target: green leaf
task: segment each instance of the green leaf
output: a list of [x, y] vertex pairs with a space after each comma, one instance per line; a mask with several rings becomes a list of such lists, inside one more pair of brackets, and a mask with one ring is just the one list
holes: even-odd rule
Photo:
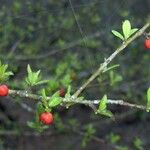
[[130, 37], [132, 35], [137, 31], [139, 30], [136, 28], [133, 29], [131, 29], [130, 33]]
[[14, 75], [13, 73], [9, 71], [10, 72], [5, 72], [5, 76], [9, 76]]
[[117, 83], [121, 81], [122, 81], [122, 76], [116, 73], [112, 70], [109, 72], [110, 79], [110, 83], [112, 87], [113, 86]]
[[27, 126], [33, 129], [34, 129], [39, 132], [43, 132], [45, 129], [48, 129], [48, 126], [44, 125], [42, 125], [38, 122], [28, 121], [27, 124]]
[[42, 95], [43, 99], [47, 99], [46, 93], [45, 89], [42, 89]]
[[141, 139], [136, 137], [134, 141], [133, 142], [134, 145], [137, 150], [144, 150], [143, 145], [143, 143]]
[[27, 70], [28, 74], [32, 73], [32, 71], [30, 65], [28, 63], [27, 68]]
[[2, 64], [0, 60], [0, 82], [2, 82], [6, 81], [9, 77], [9, 76], [13, 75], [13, 73], [9, 71], [7, 71], [8, 65], [6, 64]]
[[62, 98], [61, 98], [58, 90], [56, 93], [54, 93], [48, 102], [48, 105], [51, 107], [55, 107], [59, 105], [62, 101]]
[[98, 111], [101, 111], [99, 112], [104, 111], [105, 111], [107, 106], [106, 104], [107, 102], [107, 95], [104, 95], [102, 99], [100, 101]]
[[62, 101], [61, 97], [54, 97], [50, 99], [48, 103], [49, 105], [49, 107], [55, 107], [59, 105]]
[[35, 129], [37, 126], [35, 122], [27, 121], [27, 126], [31, 128]]
[[109, 117], [113, 117], [114, 116], [112, 112], [108, 110], [103, 111], [99, 112], [99, 114]]
[[38, 85], [44, 84], [49, 82], [49, 80], [42, 80], [38, 82], [35, 84]]
[[60, 95], [59, 91], [55, 92], [51, 97], [51, 98], [60, 97]]
[[82, 146], [84, 149], [87, 144], [89, 142], [96, 131], [92, 124], [89, 124], [85, 127], [85, 131], [83, 135], [82, 144]]
[[57, 80], [55, 79], [51, 79], [50, 81], [49, 79], [48, 86], [49, 88], [53, 90], [58, 88], [59, 86], [59, 84]]
[[116, 144], [120, 141], [121, 137], [117, 134], [115, 134], [111, 132], [108, 136], [108, 140], [109, 140], [111, 144]]
[[44, 82], [40, 81], [40, 75], [39, 77], [40, 73], [40, 70], [36, 71], [38, 72], [33, 72], [29, 64], [28, 64], [27, 68], [27, 72], [28, 74], [26, 78], [26, 81], [29, 86], [34, 86], [38, 84], [42, 84]]
[[124, 41], [124, 38], [122, 34], [117, 31], [113, 30], [112, 29], [112, 33], [117, 37]]
[[149, 113], [150, 107], [150, 86], [147, 91], [147, 110]]
[[131, 25], [129, 20], [125, 20], [122, 25], [122, 28], [125, 40], [126, 39], [128, 39], [130, 35], [131, 29]]
[[107, 95], [104, 95], [102, 99], [100, 100], [98, 109], [96, 113], [107, 116], [108, 117], [113, 117], [113, 115], [111, 111], [107, 110]]
[[103, 72], [107, 72], [107, 71], [111, 70], [120, 66], [119, 64], [114, 64], [116, 65], [113, 65], [105, 69]]
[[50, 79], [48, 83], [48, 87], [51, 91], [54, 90], [58, 89], [59, 88], [59, 84], [57, 80], [55, 79]]
[[65, 98], [67, 98], [71, 96], [71, 86], [68, 86], [67, 93], [66, 91]]
[[42, 103], [43, 102], [38, 102], [37, 105], [37, 109], [38, 115], [45, 111], [45, 109]]

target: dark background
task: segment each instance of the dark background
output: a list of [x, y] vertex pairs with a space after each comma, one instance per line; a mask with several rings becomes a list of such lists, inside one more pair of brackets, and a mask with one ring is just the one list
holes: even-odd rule
[[[74, 15], [68, 0], [31, 0], [27, 1], [21, 0], [0, 0], [0, 58], [3, 63], [9, 63], [9, 68], [15, 75], [6, 83], [13, 89], [22, 89], [26, 88], [24, 81], [26, 74], [26, 67], [28, 63], [36, 70], [40, 69], [44, 79], [56, 80], [58, 83], [54, 89], [51, 89], [51, 84], [46, 85], [47, 91], [50, 94], [62, 87], [68, 86], [61, 81], [69, 76], [73, 92], [77, 89], [103, 61], [106, 58], [121, 44], [121, 41], [113, 36], [111, 32], [112, 28], [121, 32], [122, 21], [129, 19], [133, 27], [141, 27], [150, 20], [150, 0], [87, 0], [82, 1], [76, 0], [71, 0], [75, 13]], [[150, 115], [146, 112], [119, 106], [109, 106], [110, 110], [115, 114], [116, 120], [114, 121], [106, 117], [94, 115], [93, 111], [87, 107], [79, 105], [74, 106], [68, 109], [62, 108], [58, 108], [53, 112], [57, 114], [57, 122], [47, 130], [41, 134], [37, 134], [34, 130], [27, 127], [26, 122], [33, 119], [34, 113], [28, 111], [26, 107], [31, 107], [34, 111], [36, 103], [27, 99], [7, 97], [8, 98], [0, 98], [0, 150], [54, 150], [77, 150], [81, 149], [94, 150], [109, 150], [113, 149], [124, 150], [143, 150], [135, 144], [137, 139], [141, 142], [144, 150], [149, 150], [150, 144]], [[112, 64], [120, 64], [120, 67], [114, 70], [115, 83], [111, 84], [110, 72], [105, 73], [102, 77], [95, 81], [87, 88], [83, 94], [88, 99], [95, 99], [100, 98], [105, 94], [114, 99], [119, 99], [123, 98], [129, 102], [146, 105], [146, 91], [150, 84], [150, 51], [144, 49], [143, 42], [145, 38], [144, 35], [131, 44], [114, 60]], [[84, 149], [82, 145], [86, 132], [87, 134], [86, 126], [92, 126], [95, 132], [90, 140]], [[64, 67], [63, 74], [56, 79], [57, 71]], [[115, 137], [120, 138], [114, 142]], [[35, 90], [39, 91], [40, 87]]]

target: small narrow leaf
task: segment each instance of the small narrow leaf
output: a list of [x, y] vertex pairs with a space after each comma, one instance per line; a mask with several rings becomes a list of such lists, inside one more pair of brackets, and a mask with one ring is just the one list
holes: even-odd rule
[[107, 71], [111, 70], [120, 66], [119, 64], [115, 64], [115, 65], [109, 67], [104, 70], [103, 72], [107, 72]]
[[28, 63], [27, 68], [27, 70], [28, 74], [32, 73], [32, 71], [30, 65]]
[[66, 91], [65, 98], [67, 98], [71, 96], [71, 86], [68, 86], [67, 93]]
[[107, 95], [104, 95], [102, 99], [100, 100], [99, 107], [96, 113], [107, 116], [108, 117], [113, 117], [113, 113], [111, 111], [107, 110]]
[[147, 111], [149, 111], [150, 109], [150, 86], [147, 91]]
[[48, 103], [50, 107], [54, 107], [58, 106], [61, 102], [62, 101], [60, 97], [55, 97], [51, 99], [50, 99]]
[[51, 98], [60, 97], [60, 95], [59, 91], [58, 91], [54, 93]]
[[46, 93], [44, 88], [43, 90], [42, 88], [42, 95], [43, 99], [47, 99]]
[[125, 20], [122, 25], [122, 28], [125, 40], [126, 39], [128, 39], [130, 35], [131, 29], [131, 25], [129, 20]]
[[109, 72], [110, 79], [110, 83], [112, 87], [113, 86], [117, 83], [121, 81], [122, 81], [122, 76], [116, 73], [112, 70]]
[[100, 101], [98, 111], [102, 111], [106, 110], [107, 105], [106, 107], [107, 99], [107, 95], [104, 95], [102, 99]]
[[42, 103], [43, 102], [38, 102], [37, 104], [37, 108], [38, 114], [40, 114], [45, 111], [45, 109]]
[[27, 126], [34, 129], [34, 128], [38, 127], [37, 126], [34, 122], [28, 121], [27, 122]]
[[7, 71], [8, 65], [6, 64], [2, 64], [0, 60], [0, 82], [2, 82], [6, 81], [9, 77], [10, 76], [14, 74], [10, 71]]
[[136, 28], [133, 29], [131, 29], [130, 33], [130, 37], [132, 35], [137, 31], [139, 30]]
[[29, 64], [28, 64], [27, 68], [27, 72], [28, 74], [26, 78], [26, 81], [29, 86], [34, 86], [38, 84], [40, 84], [40, 79], [42, 78], [38, 75], [40, 75], [40, 70], [36, 71], [38, 72], [33, 72]]
[[54, 90], [58, 89], [59, 88], [59, 84], [57, 80], [55, 79], [50, 79], [48, 82], [48, 88], [53, 91]]
[[38, 85], [44, 84], [49, 82], [49, 80], [42, 80], [38, 82], [35, 84]]
[[113, 117], [114, 116], [112, 112], [108, 110], [100, 112], [100, 114], [108, 117]]
[[14, 75], [13, 72], [8, 71], [10, 72], [5, 72], [6, 77], [7, 76]]
[[118, 31], [112, 30], [112, 32], [114, 35], [122, 40], [124, 40], [124, 36], [123, 38], [122, 33], [121, 35]]

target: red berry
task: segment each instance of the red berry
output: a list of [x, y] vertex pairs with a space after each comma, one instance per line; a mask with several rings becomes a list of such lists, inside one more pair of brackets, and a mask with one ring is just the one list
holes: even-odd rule
[[0, 96], [7, 96], [9, 91], [8, 87], [5, 85], [0, 85]]
[[52, 124], [53, 120], [53, 116], [52, 113], [48, 112], [42, 112], [44, 113], [40, 114], [39, 119], [43, 124], [48, 125]]
[[149, 39], [145, 39], [144, 44], [144, 45], [146, 49], [150, 49], [150, 37]]
[[60, 97], [64, 97], [65, 95], [65, 89], [62, 87], [59, 91], [59, 93]]

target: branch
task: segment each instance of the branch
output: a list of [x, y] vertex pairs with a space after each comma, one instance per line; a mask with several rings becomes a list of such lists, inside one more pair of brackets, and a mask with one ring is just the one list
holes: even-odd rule
[[122, 43], [122, 45], [115, 50], [114, 53], [113, 53], [106, 59], [105, 60], [101, 65], [100, 63], [100, 66], [91, 76], [86, 82], [82, 85], [81, 86], [74, 94], [73, 97], [78, 97], [81, 92], [97, 77], [102, 73], [103, 73], [110, 62], [122, 51], [133, 41], [144, 33], [144, 32], [150, 25], [150, 23], [148, 23], [145, 25], [130, 38], [126, 41]]
[[[62, 98], [62, 102], [68, 104], [82, 104], [87, 105], [93, 109], [93, 106], [98, 105], [100, 101], [101, 100], [81, 100], [83, 101], [79, 100], [81, 99], [75, 98], [70, 97], [69, 99], [67, 98]], [[26, 92], [28, 91], [14, 90], [9, 90], [9, 95], [12, 96], [18, 96], [23, 98], [27, 98], [39, 101], [42, 100], [42, 96], [30, 93]], [[123, 100], [116, 100], [108, 99], [107, 102], [108, 104], [119, 105], [125, 106], [133, 108], [136, 108], [142, 110], [147, 110], [146, 106], [134, 104], [126, 102]], [[49, 99], [52, 97], [47, 97], [47, 99]], [[95, 111], [95, 108], [94, 109]]]

